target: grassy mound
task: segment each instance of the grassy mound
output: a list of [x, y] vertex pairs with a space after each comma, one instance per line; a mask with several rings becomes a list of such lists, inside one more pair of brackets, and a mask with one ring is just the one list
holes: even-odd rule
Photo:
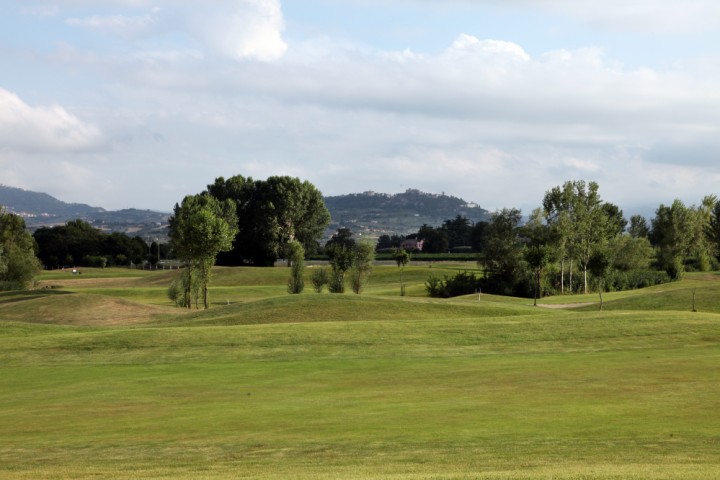
[[125, 299], [107, 296], [62, 292], [35, 291], [0, 297], [0, 317], [6, 321], [85, 326], [108, 326], [129, 325], [147, 323], [169, 313], [168, 309], [129, 301]]

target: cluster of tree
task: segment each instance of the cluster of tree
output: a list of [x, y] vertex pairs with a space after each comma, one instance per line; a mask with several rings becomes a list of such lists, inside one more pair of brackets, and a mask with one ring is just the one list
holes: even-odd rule
[[20, 216], [9, 213], [0, 208], [0, 290], [18, 290], [27, 288], [41, 267], [37, 258], [37, 245], [32, 236], [25, 230], [25, 222]]
[[470, 252], [479, 252], [481, 248], [481, 237], [488, 222], [480, 221], [473, 224], [470, 220], [460, 214], [454, 218], [446, 220], [437, 228], [423, 223], [418, 232], [406, 236], [398, 235], [381, 235], [378, 239], [377, 252], [391, 252], [401, 247], [404, 241], [408, 239], [422, 240], [422, 253]]
[[138, 264], [148, 261], [154, 264], [158, 261], [158, 254], [160, 247], [156, 242], [149, 246], [141, 237], [131, 237], [124, 233], [115, 232], [111, 233], [105, 233], [86, 222], [78, 219], [59, 226], [38, 228], [33, 235], [39, 250], [38, 255], [45, 268], [52, 268], [76, 266], [97, 267], [130, 265], [131, 263]]
[[181, 277], [170, 286], [168, 296], [180, 306], [191, 308], [194, 302], [197, 308], [199, 297], [202, 296], [204, 308], [209, 308], [209, 287], [211, 269], [215, 265], [217, 256], [221, 252], [230, 250], [237, 231], [237, 218], [235, 202], [229, 199], [222, 201], [206, 193], [195, 195], [187, 195], [180, 204], [175, 205], [173, 215], [169, 218], [170, 241], [177, 258], [185, 263]]
[[311, 281], [316, 292], [320, 293], [326, 285], [331, 293], [344, 293], [346, 287], [347, 275], [353, 292], [357, 294], [361, 294], [368, 282], [373, 268], [373, 262], [375, 258], [375, 243], [364, 239], [356, 242], [352, 236], [352, 232], [347, 228], [340, 228], [323, 247], [329, 259], [330, 271], [323, 269], [314, 270]]
[[212, 266], [217, 263], [223, 265], [242, 265], [273, 266], [278, 258], [286, 258], [292, 268], [288, 286], [289, 293], [301, 293], [304, 288], [303, 272], [305, 252], [318, 251], [318, 241], [330, 219], [321, 194], [311, 183], [286, 176], [275, 176], [263, 181], [237, 175], [226, 180], [221, 176], [201, 194], [186, 196], [182, 203], [176, 205], [170, 220], [170, 238], [174, 253], [186, 266], [181, 277], [170, 286], [167, 295], [180, 306], [191, 308], [194, 303], [197, 308], [201, 296], [205, 308], [209, 308], [208, 288]]
[[[495, 293], [538, 297], [546, 293], [588, 292], [593, 282], [598, 291], [641, 287], [680, 278], [686, 269], [705, 270], [718, 266], [716, 256], [720, 250], [720, 204], [715, 196], [705, 196], [700, 206], [687, 207], [677, 199], [670, 206], [660, 205], [650, 226], [642, 216], [633, 216], [628, 224], [618, 206], [600, 199], [598, 183], [593, 182], [569, 181], [546, 192], [541, 207], [531, 213], [530, 220], [523, 224], [521, 212], [513, 208], [496, 211], [488, 223], [480, 228], [477, 250], [484, 276], [477, 285], [470, 281], [457, 283]], [[434, 280], [428, 290], [442, 291], [442, 281]]]
[[290, 253], [287, 247], [294, 241], [299, 241], [305, 252], [309, 254], [316, 252], [319, 246], [319, 241], [330, 220], [330, 215], [325, 205], [321, 192], [310, 182], [286, 176], [274, 176], [264, 180], [256, 180], [237, 175], [227, 179], [219, 177], [207, 189], [207, 194], [221, 201], [231, 200], [236, 204], [237, 234], [232, 243], [232, 248], [218, 255], [218, 265], [241, 265], [272, 266], [278, 258], [288, 258]]

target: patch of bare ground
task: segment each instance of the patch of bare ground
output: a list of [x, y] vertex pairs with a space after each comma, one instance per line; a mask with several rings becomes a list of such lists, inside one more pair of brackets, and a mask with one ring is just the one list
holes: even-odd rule
[[0, 310], [2, 317], [7, 320], [62, 325], [91, 326], [117, 326], [150, 323], [159, 317], [172, 313], [178, 315], [183, 313], [182, 309], [150, 305], [139, 304], [124, 299], [102, 296], [78, 294], [42, 297], [3, 306]]

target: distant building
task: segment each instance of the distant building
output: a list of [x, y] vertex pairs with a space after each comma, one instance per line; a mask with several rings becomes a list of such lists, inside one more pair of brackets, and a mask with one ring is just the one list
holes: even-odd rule
[[422, 251], [423, 245], [424, 240], [410, 239], [406, 239], [400, 244], [401, 248], [407, 251]]

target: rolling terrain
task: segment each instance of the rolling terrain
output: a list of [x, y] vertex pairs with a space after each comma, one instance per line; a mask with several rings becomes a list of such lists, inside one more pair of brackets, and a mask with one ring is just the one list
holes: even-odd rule
[[[211, 310], [184, 310], [171, 306], [164, 293], [176, 271], [86, 270], [78, 277], [65, 270], [43, 273], [38, 291], [0, 293], [0, 477], [7, 479], [93, 478], [432, 479], [712, 479], [720, 467], [720, 369], [720, 277], [714, 274], [688, 275], [685, 280], [640, 291], [606, 294], [604, 311], [598, 311], [596, 294], [555, 297], [541, 301], [564, 308], [532, 308], [532, 300], [482, 295], [440, 300], [424, 297], [423, 283], [430, 272], [440, 275], [475, 265], [413, 265], [406, 269], [407, 297], [400, 297], [398, 268], [377, 266], [367, 290], [363, 295], [306, 292], [293, 297], [284, 293], [289, 269], [217, 268], [211, 285]], [[698, 312], [691, 312], [693, 291]]]

